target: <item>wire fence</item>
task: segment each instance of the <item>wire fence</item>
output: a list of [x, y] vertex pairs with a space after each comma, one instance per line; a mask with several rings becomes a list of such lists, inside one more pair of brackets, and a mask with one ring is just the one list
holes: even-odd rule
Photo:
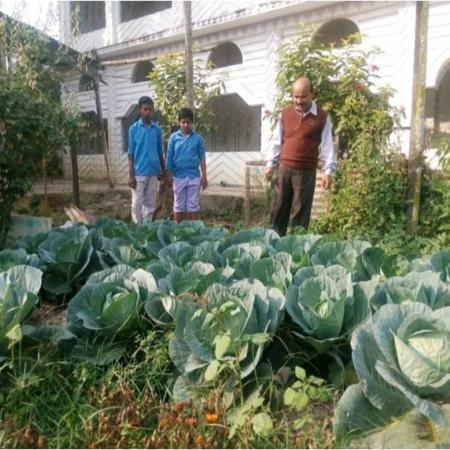
[[[264, 161], [247, 161], [245, 169], [245, 187], [244, 218], [246, 226], [250, 226], [260, 219], [265, 216], [266, 224], [268, 224], [268, 217], [267, 213], [270, 209], [273, 198], [275, 194], [274, 188], [276, 173], [274, 177], [274, 181], [270, 182], [266, 181], [264, 171]], [[323, 171], [319, 168], [317, 172], [314, 198], [311, 216], [313, 220], [325, 212], [327, 208], [328, 197], [322, 186]]]

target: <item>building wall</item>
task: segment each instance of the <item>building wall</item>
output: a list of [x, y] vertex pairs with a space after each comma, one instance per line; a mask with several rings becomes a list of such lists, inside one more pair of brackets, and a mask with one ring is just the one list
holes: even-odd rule
[[[243, 64], [216, 70], [217, 74], [225, 77], [226, 93], [237, 93], [250, 105], [261, 105], [262, 117], [266, 109], [271, 110], [276, 89], [277, 51], [280, 44], [293, 37], [300, 22], [322, 23], [334, 18], [344, 17], [355, 21], [364, 36], [362, 46], [379, 47], [382, 52], [371, 62], [379, 67], [379, 84], [388, 84], [396, 90], [394, 104], [404, 110], [402, 125], [405, 129], [397, 133], [404, 152], [408, 151], [411, 101], [415, 16], [415, 2], [343, 2], [326, 5], [317, 2], [311, 10], [272, 19], [256, 15], [251, 23], [233, 27], [233, 23], [228, 23], [226, 30], [222, 26], [195, 39], [198, 58], [206, 59], [213, 46], [226, 41], [232, 41], [239, 46], [243, 55]], [[101, 85], [101, 96], [104, 115], [108, 120], [111, 158], [114, 178], [123, 181], [127, 178], [127, 159], [123, 151], [121, 119], [131, 110], [141, 95], [153, 95], [146, 82], [131, 84], [131, 75], [136, 60], [153, 59], [162, 54], [183, 50], [184, 41], [180, 39], [159, 46], [157, 40], [144, 46], [137, 44], [126, 48], [126, 55], [120, 56], [124, 63], [108, 65], [104, 75], [108, 86]], [[78, 49], [98, 48], [106, 44], [139, 37], [144, 28], [146, 34], [162, 30], [165, 22], [170, 18], [174, 29], [182, 25], [181, 2], [173, 2], [172, 9], [121, 24], [114, 35], [105, 31], [95, 32], [97, 36], [81, 36], [77, 42]], [[430, 13], [429, 54], [427, 68], [427, 85], [432, 86], [436, 83], [441, 67], [450, 56], [449, 32], [450, 16], [450, 2], [432, 3]], [[207, 155], [211, 170], [211, 183], [243, 184], [245, 160], [262, 158], [269, 145], [271, 134], [270, 124], [262, 118], [261, 152], [224, 153]], [[198, 23], [235, 11], [239, 5], [238, 1], [224, 2], [193, 2], [193, 20]], [[92, 93], [78, 93], [77, 97], [81, 110], [86, 111], [96, 109]], [[95, 176], [97, 163], [90, 165], [84, 156], [83, 170], [90, 176]], [[117, 13], [117, 6], [112, 2], [106, 2], [108, 7], [107, 20], [111, 22]], [[72, 79], [66, 82], [67, 91], [77, 91], [78, 80]], [[102, 52], [102, 59], [107, 59], [108, 47]]]

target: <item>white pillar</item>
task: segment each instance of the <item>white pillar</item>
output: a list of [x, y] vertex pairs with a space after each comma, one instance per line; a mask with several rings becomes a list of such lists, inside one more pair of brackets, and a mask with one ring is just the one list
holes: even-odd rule
[[119, 36], [120, 14], [120, 1], [113, 1], [109, 0], [105, 2], [105, 11], [106, 33], [106, 45], [112, 45], [118, 42]]
[[261, 156], [263, 160], [268, 149], [269, 142], [272, 136], [272, 121], [266, 116], [266, 112], [272, 112], [275, 105], [275, 98], [277, 93], [276, 78], [278, 71], [278, 52], [281, 42], [281, 32], [275, 28], [273, 24], [268, 31], [267, 29], [265, 66], [266, 82], [266, 91], [264, 104], [262, 109], [261, 138]]
[[59, 30], [59, 35], [62, 42], [67, 45], [70, 44], [71, 36], [71, 27], [70, 6], [70, 2], [60, 1], [56, 3], [58, 8]]

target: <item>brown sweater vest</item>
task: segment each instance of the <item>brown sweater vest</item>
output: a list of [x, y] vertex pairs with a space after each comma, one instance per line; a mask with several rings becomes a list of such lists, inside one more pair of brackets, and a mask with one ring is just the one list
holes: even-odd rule
[[280, 156], [281, 163], [290, 168], [295, 169], [309, 170], [317, 168], [319, 156], [319, 146], [321, 142], [321, 133], [325, 125], [328, 113], [324, 110], [318, 107], [317, 110], [317, 116], [311, 113], [306, 115], [301, 120], [295, 109], [294, 105], [283, 109], [281, 116], [283, 132], [281, 158]]

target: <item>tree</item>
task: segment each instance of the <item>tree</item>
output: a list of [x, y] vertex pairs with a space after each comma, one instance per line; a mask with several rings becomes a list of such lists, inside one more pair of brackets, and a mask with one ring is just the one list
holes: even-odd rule
[[357, 40], [353, 35], [342, 48], [336, 49], [315, 42], [312, 38], [316, 28], [311, 26], [301, 26], [297, 36], [283, 44], [280, 49], [277, 80], [277, 93], [275, 109], [271, 115], [272, 121], [276, 121], [282, 108], [292, 103], [292, 84], [298, 77], [305, 76], [310, 78], [314, 87], [315, 97], [319, 104], [329, 112], [333, 121], [335, 133], [339, 135], [341, 155], [345, 154], [351, 156], [361, 136], [369, 136], [378, 147], [385, 145], [388, 141], [399, 114], [389, 103], [394, 91], [387, 87], [379, 87], [375, 93], [375, 82], [379, 77], [377, 73], [378, 67], [368, 62], [379, 52], [375, 49], [364, 49], [353, 42]]
[[43, 162], [49, 160], [66, 144], [77, 137], [78, 123], [77, 117], [65, 109], [60, 100], [60, 77], [54, 66], [65, 59], [64, 51], [55, 50], [53, 42], [37, 31], [0, 15], [0, 39], [5, 54], [11, 63], [7, 68], [0, 69], [0, 247], [4, 244], [11, 212], [16, 201], [31, 188], [33, 177], [42, 172]]
[[[156, 62], [154, 68], [149, 75], [149, 85], [154, 90], [155, 108], [163, 115], [162, 129], [167, 140], [173, 127], [177, 125], [177, 116], [179, 109], [188, 106], [185, 55], [181, 53], [162, 55]], [[207, 105], [212, 98], [221, 95], [224, 91], [224, 85], [222, 80], [213, 78], [210, 68], [205, 66], [201, 60], [193, 60], [194, 113], [197, 131], [208, 133], [214, 131], [214, 114]]]

